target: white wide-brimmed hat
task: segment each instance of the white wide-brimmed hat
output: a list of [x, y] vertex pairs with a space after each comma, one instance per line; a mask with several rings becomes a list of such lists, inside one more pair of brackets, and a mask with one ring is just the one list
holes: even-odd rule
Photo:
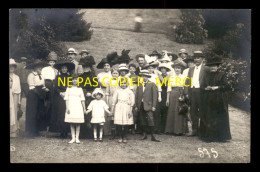
[[17, 64], [14, 59], [10, 58], [9, 61], [9, 66], [13, 66], [17, 67]]
[[104, 97], [104, 93], [101, 88], [97, 88], [93, 91], [92, 96], [94, 99], [97, 93], [103, 94], [102, 95], [102, 97]]
[[171, 67], [169, 63], [161, 63], [158, 68], [160, 71], [162, 67], [163, 68], [166, 68], [167, 72], [171, 71]]

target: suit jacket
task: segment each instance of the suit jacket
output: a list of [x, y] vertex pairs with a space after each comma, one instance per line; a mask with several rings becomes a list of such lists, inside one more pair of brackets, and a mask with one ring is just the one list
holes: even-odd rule
[[[199, 82], [201, 87], [205, 81], [204, 76], [205, 78], [205, 72], [206, 74], [209, 70], [209, 67], [202, 65], [201, 68], [199, 75]], [[189, 87], [184, 86], [184, 94], [190, 94], [191, 82], [191, 80], [190, 79], [186, 79], [185, 84], [190, 86], [187, 86]], [[193, 77], [195, 66], [191, 68], [190, 67], [188, 74], [188, 76], [186, 76], [190, 78]]]
[[151, 111], [152, 109], [152, 107], [156, 107], [156, 105], [158, 97], [158, 90], [155, 84], [150, 82], [149, 81], [146, 85], [145, 89], [143, 92], [143, 87], [141, 83], [137, 87], [135, 101], [135, 107], [137, 107], [139, 111], [141, 107], [142, 99], [143, 99], [144, 110], [147, 111]]

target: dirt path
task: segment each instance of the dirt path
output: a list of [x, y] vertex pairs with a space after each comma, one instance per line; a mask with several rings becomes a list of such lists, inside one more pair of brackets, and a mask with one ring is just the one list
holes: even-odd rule
[[[229, 162], [240, 163], [246, 163], [250, 162], [250, 114], [233, 107], [229, 107], [230, 117], [230, 122], [232, 137], [232, 141], [228, 143], [205, 143], [201, 141], [196, 137], [175, 136], [163, 135], [157, 135], [157, 138], [162, 141], [159, 143], [151, 142], [150, 139], [143, 141], [139, 141], [140, 135], [129, 135], [129, 142], [126, 144], [121, 144], [117, 143], [117, 140], [109, 140], [106, 136], [103, 143], [95, 143], [91, 140], [87, 140], [82, 139], [80, 145], [74, 144], [71, 145], [67, 143], [70, 139], [61, 139], [57, 137], [57, 134], [51, 133], [47, 138], [42, 136], [35, 139], [17, 138], [10, 140], [11, 144], [15, 147], [15, 151], [10, 152], [11, 162], [14, 163], [96, 163], [100, 162], [107, 163], [111, 163], [115, 162], [122, 163], [142, 163], [146, 162], [159, 163], [200, 163], [204, 162], [215, 163], [225, 163]], [[201, 158], [198, 148], [207, 149], [210, 153], [210, 159], [205, 150], [204, 158]], [[212, 157], [216, 154], [210, 152], [213, 147], [218, 154], [217, 158]], [[24, 127], [24, 115], [21, 121], [21, 127]]]

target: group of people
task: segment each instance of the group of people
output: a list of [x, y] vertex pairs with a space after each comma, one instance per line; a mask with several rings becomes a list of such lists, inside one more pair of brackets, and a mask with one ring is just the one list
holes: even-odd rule
[[[86, 50], [81, 50], [79, 62], [75, 59], [78, 54], [74, 48], [69, 48], [66, 58], [59, 59], [55, 52], [50, 52], [47, 58], [48, 63], [36, 59], [33, 63], [26, 64], [26, 58], [22, 57], [19, 64], [10, 58], [10, 137], [16, 137], [19, 130], [19, 119], [16, 115], [21, 103], [21, 92], [26, 95], [26, 136], [30, 138], [38, 137], [40, 131], [60, 132], [62, 138], [67, 138], [70, 129], [72, 139], [68, 143], [80, 143], [79, 138], [91, 138], [95, 141], [103, 142], [103, 135], [111, 135], [110, 140], [119, 137], [118, 143], [126, 143], [128, 132], [143, 134], [141, 140], [147, 139], [147, 134], [151, 134], [151, 141], [161, 142], [155, 138], [155, 134], [172, 134], [178, 136], [197, 136], [204, 141], [227, 141], [231, 139], [229, 120], [227, 93], [229, 87], [223, 72], [219, 71], [219, 66], [222, 62], [221, 57], [205, 58], [202, 51], [195, 51], [190, 56], [185, 49], [181, 49], [177, 54], [163, 50], [161, 54], [154, 50], [151, 54], [138, 54], [134, 57], [137, 63], [133, 62], [129, 55], [130, 50], [123, 50], [120, 56], [115, 52], [111, 52], [97, 64], [96, 68], [104, 70], [96, 75], [94, 57]], [[177, 84], [175, 80], [169, 81], [171, 77], [188, 78], [183, 85]], [[72, 76], [72, 86], [58, 84], [59, 80], [66, 80]], [[184, 102], [189, 109], [183, 113], [181, 107]], [[79, 82], [79, 78], [89, 81], [87, 82]], [[98, 87], [94, 82], [95, 77], [98, 81]], [[188, 122], [192, 124], [189, 132]], [[138, 84], [141, 77], [143, 84]], [[124, 78], [123, 82], [116, 78]], [[158, 85], [158, 79], [163, 84]], [[132, 84], [128, 85], [130, 80]]]

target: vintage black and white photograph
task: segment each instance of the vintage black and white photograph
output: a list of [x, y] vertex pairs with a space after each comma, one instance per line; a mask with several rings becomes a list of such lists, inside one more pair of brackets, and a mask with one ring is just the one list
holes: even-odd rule
[[21, 8], [10, 8], [9, 13], [9, 77], [10, 163], [250, 163], [251, 127], [251, 9], [111, 9]]

